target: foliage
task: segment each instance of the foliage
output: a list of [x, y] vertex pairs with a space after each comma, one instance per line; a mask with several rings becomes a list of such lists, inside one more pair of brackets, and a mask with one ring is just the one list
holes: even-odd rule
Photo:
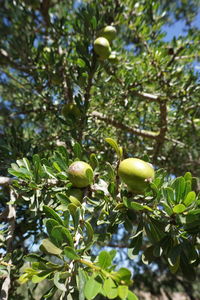
[[[192, 299], [191, 287], [199, 275], [199, 220], [200, 216], [199, 171], [200, 133], [199, 74], [195, 66], [199, 64], [200, 42], [199, 30], [193, 22], [199, 7], [199, 1], [136, 1], [122, 0], [108, 1], [99, 0], [79, 1], [37, 0], [5, 1], [1, 4], [0, 15], [0, 89], [1, 93], [0, 106], [2, 113], [0, 117], [0, 173], [0, 219], [2, 223], [0, 231], [1, 256], [0, 263], [0, 277], [2, 281], [1, 299], [80, 299], [116, 299], [137, 300], [138, 289], [156, 285], [158, 294], [162, 287], [171, 288], [176, 280], [185, 287]], [[153, 163], [156, 175], [143, 195], [131, 193], [119, 179], [118, 168], [121, 161], [128, 157], [135, 157]], [[70, 198], [70, 191], [74, 190], [68, 176], [68, 167], [75, 161], [86, 161], [94, 171], [94, 179], [91, 185], [82, 189], [83, 199]], [[115, 27], [118, 34], [110, 44], [117, 58], [113, 64], [108, 58], [100, 59], [93, 49], [94, 42], [105, 27], [111, 25]], [[175, 23], [178, 19], [185, 22], [185, 34], [167, 41], [165, 27]], [[151, 283], [145, 274], [152, 274], [154, 268], [158, 271]], [[164, 278], [161, 288], [157, 277], [161, 274]], [[10, 279], [12, 284], [5, 286], [6, 279]]]

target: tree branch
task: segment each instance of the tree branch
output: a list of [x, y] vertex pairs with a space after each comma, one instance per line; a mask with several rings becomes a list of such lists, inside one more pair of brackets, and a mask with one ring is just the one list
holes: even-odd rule
[[132, 128], [119, 122], [104, 115], [98, 112], [94, 111], [95, 112], [92, 112], [91, 116], [103, 121], [107, 123], [108, 124], [110, 124], [117, 128], [121, 129], [139, 136], [141, 136], [153, 139], [158, 139], [156, 138], [160, 135], [158, 133], [145, 131], [146, 130], [141, 130], [136, 128]]

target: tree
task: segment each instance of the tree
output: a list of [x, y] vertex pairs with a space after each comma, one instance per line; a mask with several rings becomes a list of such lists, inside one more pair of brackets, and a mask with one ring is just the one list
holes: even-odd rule
[[[200, 117], [199, 94], [199, 72], [194, 66], [199, 63], [200, 43], [200, 32], [193, 22], [199, 8], [199, 1], [141, 1], [117, 0], [61, 1], [57, 0], [25, 1], [5, 0], [1, 2], [0, 41], [0, 99], [1, 173], [0, 182], [1, 258], [0, 263], [1, 299], [88, 299], [136, 299], [142, 289], [149, 289], [154, 295], [164, 291], [170, 300], [170, 290], [176, 289], [175, 283], [182, 287], [191, 299], [198, 299], [196, 281], [199, 271], [199, 230], [200, 206], [199, 189]], [[155, 177], [142, 194], [131, 193], [119, 177], [118, 168], [120, 161], [128, 157], [135, 157], [153, 164], [156, 171]], [[78, 159], [91, 165], [94, 171], [94, 181], [90, 172], [86, 172], [87, 181], [93, 183], [75, 192], [67, 172], [69, 165]], [[110, 42], [111, 54], [118, 59], [101, 58], [94, 50], [93, 44], [105, 27], [110, 25], [116, 28], [117, 34], [114, 40]], [[165, 40], [165, 26], [175, 24], [178, 19], [185, 22], [185, 36], [174, 37], [170, 42]]]

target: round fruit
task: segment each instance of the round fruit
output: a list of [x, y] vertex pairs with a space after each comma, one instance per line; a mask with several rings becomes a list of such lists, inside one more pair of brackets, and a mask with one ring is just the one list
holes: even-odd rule
[[115, 28], [116, 27], [111, 26], [107, 26], [100, 31], [100, 35], [105, 38], [110, 42], [114, 40], [116, 36], [117, 32]]
[[92, 183], [93, 179], [93, 170], [90, 165], [82, 161], [76, 161], [69, 166], [68, 172], [68, 176], [70, 181], [74, 187], [76, 187], [81, 188], [86, 187]]
[[78, 206], [79, 206], [81, 201], [82, 201], [83, 197], [83, 190], [79, 189], [74, 189], [76, 188], [72, 189], [67, 192], [67, 196], [68, 196], [70, 201], [74, 204]]
[[104, 37], [101, 37], [97, 38], [94, 42], [94, 51], [99, 55], [101, 59], [105, 59], [108, 58], [111, 52], [109, 41], [105, 38]]
[[69, 118], [79, 118], [81, 114], [79, 109], [76, 104], [72, 103], [67, 103], [69, 104], [65, 104], [62, 109], [62, 114], [66, 119]]
[[119, 166], [118, 172], [120, 177], [125, 184], [127, 184], [128, 188], [133, 192], [138, 193], [143, 193], [148, 186], [150, 181], [154, 178], [154, 170], [152, 166], [148, 163], [142, 160], [135, 158], [129, 158], [122, 161]]

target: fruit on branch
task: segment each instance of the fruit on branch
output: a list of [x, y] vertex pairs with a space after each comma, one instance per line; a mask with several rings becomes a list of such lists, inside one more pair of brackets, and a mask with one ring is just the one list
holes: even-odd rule
[[115, 27], [111, 26], [107, 26], [105, 27], [100, 31], [99, 35], [105, 38], [110, 42], [111, 42], [116, 38], [117, 32]]
[[81, 114], [80, 110], [79, 109], [75, 103], [67, 103], [69, 104], [65, 104], [62, 109], [62, 114], [65, 118], [66, 119], [71, 118], [75, 119], [80, 118]]
[[149, 186], [149, 183], [153, 180], [155, 175], [153, 166], [150, 164], [142, 160], [135, 158], [127, 158], [121, 162], [119, 166], [118, 173], [122, 181], [128, 186], [129, 190], [135, 193], [144, 193], [145, 189]]
[[68, 176], [70, 181], [74, 187], [83, 188], [88, 186], [92, 183], [93, 179], [94, 176], [92, 167], [88, 164], [82, 161], [76, 161], [70, 165], [68, 169]]
[[116, 53], [117, 52], [111, 52], [110, 56], [108, 58], [109, 62], [110, 62], [114, 64], [118, 63], [119, 61], [118, 57]]
[[111, 52], [111, 50], [109, 42], [106, 38], [102, 37], [97, 38], [94, 42], [94, 49], [95, 53], [99, 55], [100, 59], [104, 59], [108, 58]]
[[80, 205], [80, 202], [82, 202], [83, 196], [83, 190], [74, 188], [73, 188], [68, 191], [67, 192], [67, 196], [68, 196], [70, 201], [74, 204], [78, 206]]

